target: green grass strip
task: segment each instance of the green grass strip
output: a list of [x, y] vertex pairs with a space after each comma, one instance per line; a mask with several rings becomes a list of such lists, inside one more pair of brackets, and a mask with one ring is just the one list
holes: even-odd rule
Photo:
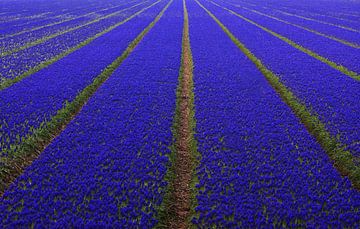
[[74, 27], [67, 30], [58, 32], [54, 34], [47, 36], [41, 38], [32, 42], [30, 42], [20, 47], [7, 51], [0, 53], [0, 57], [4, 57], [13, 54], [13, 53], [27, 49], [45, 42], [56, 37], [73, 31], [84, 27], [98, 22], [105, 19], [112, 17], [122, 12], [135, 7], [144, 3], [146, 2], [142, 2], [135, 5], [121, 10], [102, 17], [100, 17], [96, 19], [81, 25], [77, 26]]
[[299, 50], [320, 61], [328, 65], [333, 68], [354, 79], [360, 81], [360, 76], [357, 72], [352, 71], [347, 68], [332, 61], [306, 48], [305, 48], [289, 39], [265, 27], [229, 9], [214, 2], [210, 1], [213, 4], [219, 7], [240, 18], [258, 27], [285, 42]]
[[198, 183], [198, 178], [196, 174], [196, 169], [198, 166], [201, 156], [197, 149], [197, 142], [194, 136], [196, 126], [194, 102], [194, 94], [193, 90], [194, 86], [193, 81], [193, 61], [191, 51], [189, 31], [189, 24], [188, 13], [185, 0], [183, 0], [184, 19], [182, 45], [182, 53], [181, 66], [179, 72], [178, 82], [179, 82], [176, 93], [176, 107], [172, 129], [173, 137], [173, 143], [170, 148], [171, 152], [169, 156], [169, 165], [165, 179], [168, 184], [166, 192], [162, 204], [158, 210], [158, 216], [159, 222], [156, 228], [167, 228], [169, 219], [174, 217], [170, 211], [169, 213], [169, 207], [173, 203], [172, 194], [174, 191], [172, 183], [175, 179], [176, 173], [175, 175], [176, 156], [177, 152], [176, 141], [179, 137], [181, 112], [180, 111], [180, 105], [182, 98], [181, 94], [183, 86], [184, 64], [184, 53], [186, 48], [190, 56], [190, 64], [191, 72], [189, 104], [190, 108], [189, 124], [191, 130], [190, 143], [190, 148], [192, 164], [192, 177], [190, 185], [191, 197], [190, 195], [191, 200], [190, 213], [187, 222], [186, 222], [189, 227], [194, 228], [191, 222], [192, 218], [197, 216], [195, 209], [198, 204], [196, 197], [198, 193], [196, 186]]
[[279, 78], [272, 72], [242, 43], [234, 36], [220, 20], [207, 9], [197, 0], [194, 0], [211, 16], [222, 29], [245, 55], [252, 61], [265, 77], [270, 84], [283, 100], [292, 110], [305, 126], [309, 132], [309, 133], [313, 135], [328, 155], [333, 161], [334, 165], [342, 175], [347, 176], [350, 180], [355, 188], [360, 189], [360, 169], [354, 162], [354, 158], [350, 152], [345, 150], [343, 145], [333, 136], [328, 132], [325, 126], [316, 115], [312, 115], [305, 105], [303, 105], [300, 101], [285, 85], [281, 83]]
[[87, 45], [94, 40], [99, 37], [107, 33], [124, 24], [148, 9], [159, 3], [162, 0], [159, 0], [147, 7], [142, 9], [124, 20], [114, 25], [109, 27], [101, 32], [91, 37], [80, 43], [76, 46], [67, 50], [52, 58], [46, 61], [41, 63], [33, 68], [16, 77], [13, 79], [7, 79], [3, 78], [0, 82], [0, 91], [5, 89], [9, 87], [27, 77], [45, 68], [59, 60], [65, 57], [75, 51]]
[[[99, 10], [98, 10], [85, 14], [79, 16], [66, 19], [52, 23], [36, 27], [28, 29], [23, 30], [19, 32], [3, 36], [4, 37], [0, 37], [0, 40], [16, 36], [29, 32], [33, 32], [44, 28], [49, 27], [60, 24], [70, 21], [85, 17], [95, 14], [99, 12], [116, 8], [121, 6], [125, 4], [121, 4], [113, 7], [104, 8]], [[51, 18], [57, 18], [62, 17], [67, 14], [66, 12], [66, 14], [53, 17]]]
[[40, 128], [36, 129], [33, 134], [27, 136], [23, 142], [19, 145], [14, 145], [3, 152], [7, 157], [0, 158], [0, 195], [2, 195], [11, 182], [13, 182], [31, 162], [37, 158], [46, 147], [50, 144], [53, 139], [59, 135], [62, 131], [79, 112], [82, 108], [94, 94], [97, 90], [112, 74], [128, 56], [150, 30], [160, 19], [172, 1], [170, 1], [147, 27], [133, 40], [122, 54], [102, 71], [102, 73], [95, 78], [92, 83], [80, 92], [73, 101], [69, 102], [52, 117], [50, 121], [42, 124]]

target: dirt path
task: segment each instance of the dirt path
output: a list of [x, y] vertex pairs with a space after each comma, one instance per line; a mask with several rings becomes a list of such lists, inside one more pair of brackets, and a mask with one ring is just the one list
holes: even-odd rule
[[191, 125], [192, 121], [192, 74], [193, 65], [190, 47], [189, 34], [188, 17], [185, 0], [183, 0], [184, 12], [184, 23], [182, 47], [182, 61], [179, 92], [178, 97], [178, 123], [176, 131], [177, 132], [175, 161], [174, 166], [174, 173], [175, 175], [173, 183], [172, 203], [169, 207], [169, 212], [171, 216], [168, 223], [169, 228], [189, 228], [188, 224], [191, 210], [191, 191], [190, 186], [193, 174], [194, 160], [191, 145], [192, 145], [193, 133]]

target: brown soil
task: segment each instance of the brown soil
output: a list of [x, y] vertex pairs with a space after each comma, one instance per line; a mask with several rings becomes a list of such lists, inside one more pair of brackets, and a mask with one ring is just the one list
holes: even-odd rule
[[187, 17], [185, 17], [185, 25], [183, 37], [183, 51], [182, 74], [180, 85], [179, 111], [179, 125], [177, 130], [178, 138], [176, 141], [176, 147], [175, 164], [174, 168], [175, 178], [173, 182], [173, 192], [171, 198], [172, 202], [169, 210], [171, 215], [168, 224], [168, 228], [189, 228], [188, 222], [190, 214], [191, 198], [190, 184], [192, 178], [193, 160], [190, 145], [191, 147], [191, 141], [192, 133], [190, 121], [191, 121], [191, 107], [192, 73], [192, 58], [191, 56], [187, 21]]

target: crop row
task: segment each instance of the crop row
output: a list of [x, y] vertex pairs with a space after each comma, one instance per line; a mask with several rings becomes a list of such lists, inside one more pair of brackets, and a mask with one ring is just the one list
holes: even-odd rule
[[49, 23], [45, 23], [41, 21], [35, 25], [34, 24], [29, 28], [27, 28], [23, 25], [20, 26], [21, 30], [12, 34], [11, 30], [17, 27], [5, 26], [9, 31], [6, 31], [6, 35], [0, 39], [0, 46], [3, 52], [18, 48], [43, 37], [46, 37], [53, 34], [68, 30], [73, 27], [76, 27], [80, 25], [85, 23], [107, 15], [122, 9], [126, 8], [127, 3], [123, 3], [112, 7], [91, 9], [93, 11], [83, 11], [80, 15], [76, 16], [68, 16], [62, 17], [58, 20], [54, 22]]
[[[289, 39], [288, 43], [292, 42], [298, 45], [298, 48], [303, 50], [310, 55], [337, 69], [342, 70], [344, 73], [360, 80], [360, 66], [353, 61], [360, 59], [360, 33], [351, 37], [357, 38], [357, 43], [352, 43], [346, 40], [338, 41], [339, 37], [330, 32], [326, 36], [317, 34], [318, 30], [310, 31], [303, 31], [305, 29], [294, 26], [293, 21], [289, 20], [285, 23], [279, 19], [269, 15], [248, 10], [237, 7], [231, 6], [223, 8], [226, 9], [231, 10], [239, 15], [243, 20], [247, 20], [261, 27], [265, 30], [271, 31], [273, 34], [281, 39]], [[327, 36], [330, 36], [334, 39], [329, 39]], [[346, 67], [348, 71], [344, 71], [343, 71]], [[351, 70], [352, 73], [346, 72]]]
[[359, 154], [360, 150], [358, 142], [360, 123], [355, 121], [358, 116], [357, 111], [360, 107], [357, 99], [360, 95], [360, 81], [355, 80], [326, 65], [285, 43], [281, 40], [256, 26], [245, 21], [215, 5], [205, 2], [204, 4], [217, 16], [221, 18], [225, 26], [229, 28], [235, 36], [249, 48], [253, 54], [259, 58], [264, 64], [277, 75], [284, 84], [287, 87], [302, 101], [314, 115], [318, 116], [332, 135], [337, 137], [342, 143], [348, 146], [354, 156]]
[[350, 27], [345, 25], [341, 25], [337, 23], [333, 23], [319, 20], [308, 17], [290, 13], [279, 10], [275, 12], [280, 16], [284, 17], [283, 18], [291, 20], [295, 22], [303, 23], [312, 28], [321, 31], [328, 32], [332, 33], [337, 36], [342, 37], [345, 39], [350, 39], [348, 40], [354, 39], [354, 41], [360, 41], [352, 36], [354, 36], [358, 35], [360, 31], [358, 28]]
[[[360, 194], [352, 188], [347, 178], [343, 178], [332, 166], [328, 157], [317, 142], [307, 131], [304, 126], [277, 94], [263, 75], [248, 58], [248, 52], [245, 56], [202, 8], [194, 2], [189, 2], [189, 14], [191, 45], [194, 63], [194, 73], [196, 133], [198, 149], [202, 157], [198, 170], [199, 188], [197, 211], [198, 215], [193, 219], [193, 223], [207, 227], [225, 227], [229, 228], [242, 227], [320, 227], [328, 225], [337, 227], [355, 225], [359, 223]], [[237, 24], [237, 20], [218, 13], [221, 21]], [[240, 24], [241, 32], [247, 37], [248, 27]], [[252, 29], [252, 34], [263, 36]], [[255, 36], [248, 37], [256, 43]]]
[[[291, 9], [296, 11], [300, 10], [307, 13], [313, 13], [345, 19], [356, 21], [360, 18], [359, 9], [359, 5], [354, 2], [349, 1], [338, 4], [338, 2], [318, 1], [309, 2], [305, 0], [295, 2], [275, 1], [268, 2], [266, 1], [257, 1], [258, 3], [260, 2], [264, 5], [276, 8], [283, 8], [287, 10]], [[242, 1], [240, 2], [250, 4], [254, 6], [258, 6], [258, 4], [250, 3], [247, 1]]]
[[23, 24], [35, 22], [43, 20], [46, 18], [53, 17], [75, 13], [79, 11], [88, 9], [96, 7], [97, 4], [94, 2], [91, 4], [82, 4], [85, 2], [81, 1], [72, 2], [72, 4], [69, 4], [69, 1], [52, 1], [51, 3], [44, 1], [37, 1], [36, 7], [34, 7], [34, 2], [14, 1], [2, 1], [2, 10], [0, 14], [0, 25], [10, 25], [15, 26]]
[[150, 5], [155, 1], [150, 1], [144, 5], [139, 4], [135, 4], [120, 11], [116, 14], [102, 20], [99, 18], [94, 21], [85, 24], [78, 27], [74, 27], [67, 31], [63, 31], [59, 33], [52, 34], [49, 36], [41, 38], [33, 42], [31, 42], [9, 53], [5, 52], [0, 60], [3, 67], [0, 72], [3, 78], [8, 78], [13, 79], [16, 77], [50, 59], [80, 44], [85, 41], [90, 37], [92, 37], [113, 26], [118, 24], [126, 18], [135, 14], [141, 9]]
[[325, 22], [329, 22], [330, 23], [348, 27], [356, 29], [360, 29], [360, 24], [358, 20], [356, 20], [334, 15], [328, 15], [314, 12], [310, 12], [307, 10], [296, 9], [287, 7], [276, 6], [276, 10], [275, 8], [264, 7], [264, 8], [277, 11], [280, 12], [293, 14], [293, 16], [304, 17], [308, 18], [309, 19], [313, 19], [317, 21]]
[[[191, 223], [201, 228], [220, 227], [232, 228], [245, 227], [360, 227], [360, 192], [353, 187], [360, 188], [360, 139], [359, 105], [360, 82], [327, 62], [318, 60], [301, 48], [312, 38], [320, 43], [339, 44], [311, 31], [307, 32], [254, 12], [258, 5], [243, 8], [221, 1], [187, 0], [184, 11], [180, 0], [158, 0], [128, 11], [105, 22], [98, 22], [101, 29], [94, 35], [84, 32], [85, 42], [78, 41], [71, 43], [74, 37], [69, 36], [64, 43], [74, 45], [50, 57], [52, 61], [25, 76], [15, 78], [17, 83], [0, 89], [0, 195], [7, 190], [0, 198], [0, 225], [7, 227], [104, 227], [145, 228], [157, 226], [162, 217], [171, 217], [164, 207], [168, 191], [190, 189], [196, 200], [190, 199], [191, 207], [179, 213], [191, 212]], [[170, 152], [179, 136], [179, 130], [186, 121], [196, 133], [185, 137], [189, 148], [200, 157], [189, 187], [169, 187], [168, 173], [180, 173], [188, 168], [171, 164], [175, 151]], [[194, 80], [189, 87], [193, 92], [181, 94], [184, 48], [193, 59], [190, 66]], [[178, 120], [180, 100], [191, 102], [188, 120]], [[23, 50], [41, 52], [40, 44]], [[191, 50], [184, 44], [190, 36]], [[291, 32], [304, 38], [300, 42]], [[182, 41], [182, 33], [191, 33]], [[299, 43], [290, 42], [286, 36]], [[19, 58], [24, 54], [15, 52]], [[350, 12], [348, 8], [340, 12]]]
[[[157, 1], [147, 9], [140, 10], [137, 17], [131, 20], [98, 38], [86, 46], [76, 51], [46, 68], [36, 73], [14, 85], [0, 92], [2, 110], [0, 119], [1, 147], [2, 151], [9, 149], [12, 144], [18, 144], [36, 129], [40, 127], [61, 109], [67, 102], [71, 102], [81, 90], [93, 81], [95, 77], [101, 73], [103, 69], [121, 54], [131, 42], [150, 22], [160, 10], [165, 3]], [[3, 157], [4, 153], [0, 156]]]
[[[56, 138], [42, 154], [40, 158], [33, 163], [2, 198], [0, 206], [0, 222], [4, 225], [11, 226], [68, 225], [98, 226], [151, 227], [157, 223], [156, 212], [162, 200], [166, 184], [163, 180], [168, 160], [166, 156], [169, 152], [168, 146], [172, 143], [171, 127], [175, 108], [176, 89], [181, 55], [181, 44], [182, 18], [177, 15], [181, 8], [180, 2], [173, 2], [165, 14], [134, 51], [99, 89], [83, 108], [81, 112], [69, 125], [60, 136]], [[163, 44], [161, 49], [157, 46]]]
[[94, 11], [80, 16], [75, 18], [71, 18], [60, 23], [53, 23], [49, 25], [45, 25], [31, 29], [29, 32], [25, 31], [20, 33], [12, 34], [8, 37], [1, 39], [0, 48], [3, 56], [5, 56], [32, 46], [39, 43], [63, 34], [70, 32], [74, 30], [80, 29], [85, 26], [90, 25], [102, 20], [116, 15], [120, 13], [129, 7], [137, 3], [124, 3], [116, 7], [108, 9], [102, 9], [98, 11]]
[[273, 16], [267, 13], [259, 12], [258, 10], [252, 9], [245, 7], [241, 7], [243, 8], [259, 15], [261, 15], [275, 20], [301, 29], [315, 34], [332, 40], [336, 41], [348, 46], [355, 48], [360, 48], [360, 47], [358, 44], [347, 41], [334, 36], [329, 34], [317, 31], [305, 26], [298, 24], [293, 23], [280, 18], [276, 16]]
[[[354, 48], [360, 48], [360, 46], [354, 42], [349, 41], [346, 39], [341, 38], [341, 36], [338, 37], [322, 29], [319, 30], [307, 25], [306, 21], [302, 20], [301, 22], [296, 22], [296, 23], [291, 20], [288, 20], [280, 16], [283, 14], [287, 14], [286, 15], [290, 14], [290, 13], [284, 11], [280, 11], [276, 9], [270, 9], [267, 7], [247, 7], [242, 5], [230, 3], [226, 3], [223, 5], [229, 5], [240, 8], [265, 17], [270, 18], [276, 21], [281, 22], [285, 24], [299, 28], [299, 29], [307, 31], [326, 38], [336, 41]], [[343, 29], [335, 28], [336, 29], [338, 34], [342, 34], [341, 31]], [[294, 17], [302, 17], [295, 14], [291, 14]], [[351, 41], [354, 38], [350, 38]], [[323, 30], [322, 32], [319, 31]]]
[[[93, 12], [99, 10], [113, 7], [112, 5], [106, 4], [103, 1], [102, 4], [85, 4], [81, 7], [69, 7], [65, 9], [61, 7], [57, 6], [48, 5], [46, 11], [38, 12], [40, 13], [35, 15], [36, 9], [31, 9], [32, 15], [28, 16], [29, 17], [24, 16], [14, 17], [13, 19], [7, 18], [3, 18], [0, 25], [3, 29], [4, 33], [0, 34], [0, 39], [7, 37], [16, 35], [18, 33], [23, 33], [27, 31], [31, 31], [39, 27], [42, 27], [51, 24], [58, 24], [64, 21], [71, 20], [82, 15]], [[12, 13], [16, 15], [15, 11]], [[19, 13], [18, 9], [16, 12]]]
[[[335, 28], [342, 29], [346, 31], [358, 31], [360, 24], [358, 20], [353, 20], [349, 19], [339, 16], [333, 16], [325, 13], [321, 14], [322, 13], [311, 12], [311, 9], [302, 10], [297, 8], [291, 7], [285, 7], [280, 4], [274, 4], [268, 7], [265, 1], [258, 1], [257, 4], [253, 4], [249, 5], [247, 2], [231, 1], [231, 0], [227, 2], [239, 3], [244, 6], [247, 6], [251, 8], [265, 9], [269, 12], [284, 16], [285, 17], [290, 17], [294, 19], [303, 19], [298, 22], [304, 23], [308, 23], [319, 29], [330, 29], [330, 30]], [[320, 25], [324, 26], [323, 28], [318, 26]], [[327, 4], [324, 8], [326, 8]]]
[[8, 10], [10, 11], [9, 16], [3, 16], [0, 26], [1, 30], [5, 32], [0, 34], [0, 39], [1, 39], [15, 33], [15, 34], [20, 32], [24, 30], [28, 30], [43, 25], [55, 23], [60, 23], [62, 21], [80, 16], [83, 14], [92, 12], [98, 9], [111, 7], [118, 3], [113, 1], [101, 2], [94, 2], [90, 3], [83, 0], [77, 1], [54, 1], [50, 3], [45, 1], [41, 4], [39, 0], [37, 0], [36, 9], [33, 2], [22, 2], [21, 7], [14, 2], [12, 2], [12, 7]]
[[[122, 12], [123, 9], [115, 9], [113, 13], [107, 14], [106, 13], [102, 16], [94, 19], [83, 22], [76, 26], [70, 26], [68, 29], [61, 30], [58, 32], [56, 32], [57, 27], [61, 29], [61, 25], [56, 27], [54, 26], [53, 30], [49, 32], [44, 34], [40, 34], [37, 36], [32, 37], [30, 32], [27, 37], [21, 36], [15, 38], [9, 39], [5, 39], [2, 49], [1, 57], [7, 56], [11, 54], [25, 49], [42, 43], [48, 40], [53, 38], [87, 26], [98, 22], [104, 19], [110, 18]], [[77, 21], [75, 21], [74, 24], [75, 25]]]

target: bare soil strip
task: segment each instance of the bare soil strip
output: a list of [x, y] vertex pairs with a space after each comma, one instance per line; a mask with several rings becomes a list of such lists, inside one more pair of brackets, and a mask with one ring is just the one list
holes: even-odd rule
[[170, 184], [170, 196], [166, 208], [166, 228], [190, 228], [190, 216], [192, 215], [193, 195], [191, 186], [192, 184], [195, 165], [195, 154], [196, 148], [194, 142], [193, 130], [194, 126], [193, 109], [193, 67], [192, 56], [190, 46], [188, 16], [185, 0], [183, 0], [184, 16], [184, 22], [182, 46], [182, 63], [180, 72], [178, 92], [177, 93], [177, 108], [175, 120], [175, 135], [176, 139], [174, 152], [175, 151], [174, 159], [172, 167], [173, 171], [173, 178]]
[[176, 153], [177, 151], [176, 159], [174, 189], [175, 202], [173, 207], [176, 215], [176, 218], [169, 224], [173, 228], [186, 228], [185, 221], [189, 214], [190, 208], [190, 190], [189, 185], [191, 181], [191, 172], [192, 164], [190, 148], [190, 137], [191, 133], [189, 120], [190, 114], [190, 87], [191, 73], [189, 52], [186, 47], [184, 47], [183, 70], [183, 74], [180, 103], [180, 118], [179, 135], [176, 144]]

